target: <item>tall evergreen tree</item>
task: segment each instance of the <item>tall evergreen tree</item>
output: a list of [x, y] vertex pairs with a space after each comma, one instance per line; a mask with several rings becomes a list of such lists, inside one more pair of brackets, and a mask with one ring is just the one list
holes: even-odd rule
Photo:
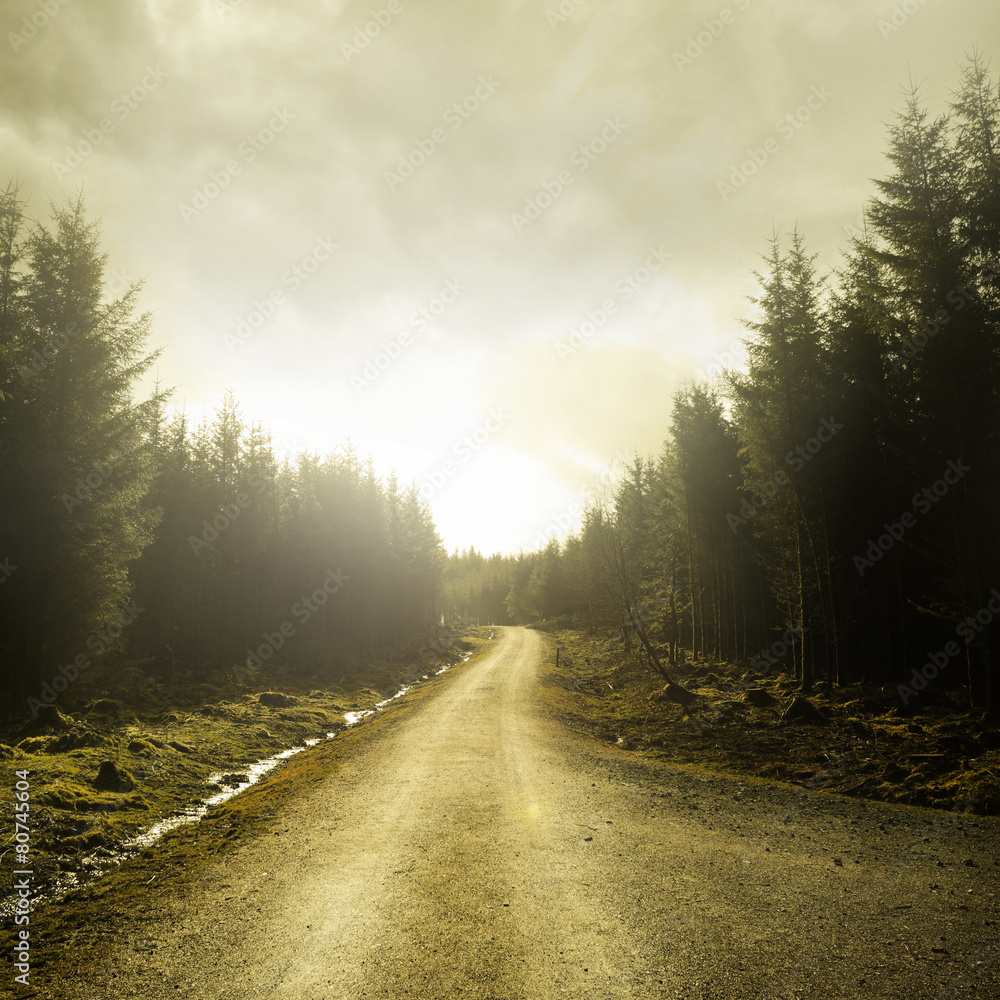
[[[82, 198], [70, 206], [54, 209], [52, 229], [38, 225], [24, 237], [25, 275], [13, 286], [8, 274], [4, 357], [16, 352], [17, 384], [7, 383], [12, 398], [4, 402], [3, 457], [8, 479], [2, 500], [5, 549], [20, 569], [0, 597], [16, 614], [4, 648], [5, 668], [21, 667], [16, 676], [30, 689], [55, 677], [57, 667], [82, 669], [114, 643], [140, 612], [129, 604], [128, 564], [151, 542], [159, 513], [144, 504], [152, 473], [151, 433], [164, 392], [137, 403], [131, 399], [135, 386], [157, 357], [144, 351], [149, 331], [149, 315], [136, 316], [137, 285], [116, 301], [103, 301], [102, 283], [105, 258], [99, 249], [98, 225], [87, 221]], [[8, 248], [19, 244], [14, 224], [10, 222]], [[7, 199], [6, 210], [17, 213], [17, 202]]]
[[831, 598], [824, 525], [825, 505], [812, 454], [803, 451], [830, 419], [825, 327], [820, 284], [800, 233], [792, 233], [790, 250], [782, 252], [778, 237], [773, 237], [764, 276], [758, 273], [762, 294], [750, 301], [759, 308], [760, 318], [745, 323], [754, 336], [748, 341], [748, 372], [731, 374], [730, 386], [740, 438], [746, 490], [755, 500], [754, 530], [760, 553], [772, 580], [781, 615], [800, 626], [807, 637], [796, 649], [796, 665], [804, 691], [812, 687], [816, 656], [820, 651], [816, 636], [830, 636], [836, 628]]

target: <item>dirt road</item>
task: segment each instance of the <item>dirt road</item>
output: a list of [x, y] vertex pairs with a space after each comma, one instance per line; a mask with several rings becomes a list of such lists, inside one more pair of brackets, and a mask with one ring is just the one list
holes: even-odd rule
[[161, 902], [139, 931], [122, 930], [104, 976], [86, 982], [87, 997], [289, 998], [495, 998], [790, 997], [927, 998], [1000, 996], [1000, 914], [997, 821], [849, 801], [756, 782], [711, 778], [604, 748], [547, 717], [538, 693], [542, 637], [521, 629], [503, 629], [492, 653], [458, 670], [435, 694], [373, 729], [336, 776], [301, 792], [275, 832], [247, 843], [186, 892]]

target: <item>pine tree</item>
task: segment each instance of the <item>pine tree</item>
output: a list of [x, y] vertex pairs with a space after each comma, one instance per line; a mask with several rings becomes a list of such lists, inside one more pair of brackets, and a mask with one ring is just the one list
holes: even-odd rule
[[[907, 602], [924, 616], [904, 631], [917, 638], [911, 654], [945, 638], [962, 615], [974, 612], [988, 600], [996, 546], [992, 536], [984, 545], [983, 532], [993, 515], [998, 481], [998, 347], [994, 282], [987, 264], [997, 245], [996, 220], [986, 213], [996, 205], [997, 103], [981, 63], [973, 61], [965, 74], [952, 117], [942, 115], [932, 120], [912, 88], [904, 111], [890, 131], [889, 158], [895, 172], [877, 184], [881, 194], [872, 204], [873, 253], [884, 266], [885, 282], [878, 293], [891, 319], [902, 361], [893, 402], [900, 484], [899, 508], [905, 509], [906, 498], [932, 486], [952, 463], [966, 470], [942, 500], [918, 512], [920, 521], [906, 545]], [[982, 670], [975, 672], [969, 663], [969, 683], [973, 692], [981, 686]]]
[[826, 322], [821, 303], [821, 286], [800, 233], [792, 232], [790, 249], [783, 254], [777, 235], [772, 240], [765, 275], [757, 274], [763, 293], [750, 301], [759, 308], [760, 318], [745, 322], [754, 336], [748, 342], [748, 373], [732, 373], [729, 382], [741, 444], [747, 498], [757, 511], [753, 518], [754, 533], [782, 615], [804, 630], [804, 641], [795, 649], [795, 667], [804, 691], [811, 690], [819, 647], [816, 637], [834, 635], [836, 627], [830, 589], [824, 525], [825, 499], [817, 477], [820, 466], [799, 451], [816, 435], [824, 418], [828, 418], [828, 361], [824, 347]]
[[13, 561], [22, 568], [0, 597], [17, 608], [17, 621], [5, 648], [5, 668], [19, 665], [18, 678], [30, 677], [32, 689], [50, 680], [57, 691], [65, 686], [53, 678], [84, 668], [114, 645], [140, 612], [130, 601], [128, 565], [152, 539], [159, 512], [143, 504], [153, 470], [150, 437], [164, 392], [134, 403], [133, 387], [157, 357], [143, 352], [149, 331], [149, 315], [135, 316], [138, 285], [113, 302], [102, 301], [102, 281], [105, 258], [100, 252], [98, 226], [87, 221], [82, 198], [67, 208], [54, 210], [53, 229], [38, 225], [24, 240], [26, 272], [18, 287], [7, 285], [9, 325], [4, 328], [5, 355], [16, 349], [19, 378], [3, 420], [5, 464], [9, 477], [3, 500], [3, 528]]

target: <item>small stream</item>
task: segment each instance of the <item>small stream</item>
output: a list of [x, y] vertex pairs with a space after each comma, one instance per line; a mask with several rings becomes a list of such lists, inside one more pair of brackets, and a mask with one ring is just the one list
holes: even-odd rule
[[[211, 796], [191, 803], [133, 836], [114, 849], [103, 848], [80, 858], [78, 872], [59, 874], [44, 894], [35, 895], [32, 900], [32, 909], [40, 904], [59, 900], [72, 890], [89, 884], [162, 839], [167, 833], [181, 826], [201, 821], [210, 809], [231, 799], [252, 786], [286, 759], [322, 742], [335, 738], [342, 729], [352, 728], [410, 691], [416, 685], [407, 685], [388, 698], [377, 703], [372, 709], [344, 713], [345, 725], [323, 737], [312, 739], [246, 766], [213, 773], [205, 781], [209, 788], [218, 787], [228, 778], [226, 786]], [[5, 919], [14, 913], [14, 901], [12, 897], [0, 903], [0, 918]], [[449, 669], [448, 664], [435, 671], [434, 676], [440, 675]], [[232, 771], [237, 771], [242, 780], [234, 781]], [[465, 662], [472, 656], [471, 652], [458, 662]], [[424, 675], [422, 680], [428, 680], [431, 675]]]

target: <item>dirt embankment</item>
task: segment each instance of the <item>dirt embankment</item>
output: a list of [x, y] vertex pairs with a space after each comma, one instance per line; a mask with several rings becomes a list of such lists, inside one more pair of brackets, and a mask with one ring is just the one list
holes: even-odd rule
[[[552, 648], [546, 671], [546, 697], [555, 710], [571, 724], [609, 742], [653, 757], [735, 774], [765, 777], [864, 798], [995, 815], [1000, 811], [1000, 731], [969, 716], [958, 707], [919, 699], [904, 708], [895, 689], [851, 687], [830, 692], [821, 687], [803, 705], [793, 679], [780, 672], [759, 679], [730, 664], [708, 662], [684, 664], [674, 670], [678, 680], [699, 697], [693, 705], [685, 708], [662, 697], [662, 680], [614, 644], [581, 632], [562, 630], [548, 634]], [[558, 672], [553, 664], [556, 644], [560, 649]]]

